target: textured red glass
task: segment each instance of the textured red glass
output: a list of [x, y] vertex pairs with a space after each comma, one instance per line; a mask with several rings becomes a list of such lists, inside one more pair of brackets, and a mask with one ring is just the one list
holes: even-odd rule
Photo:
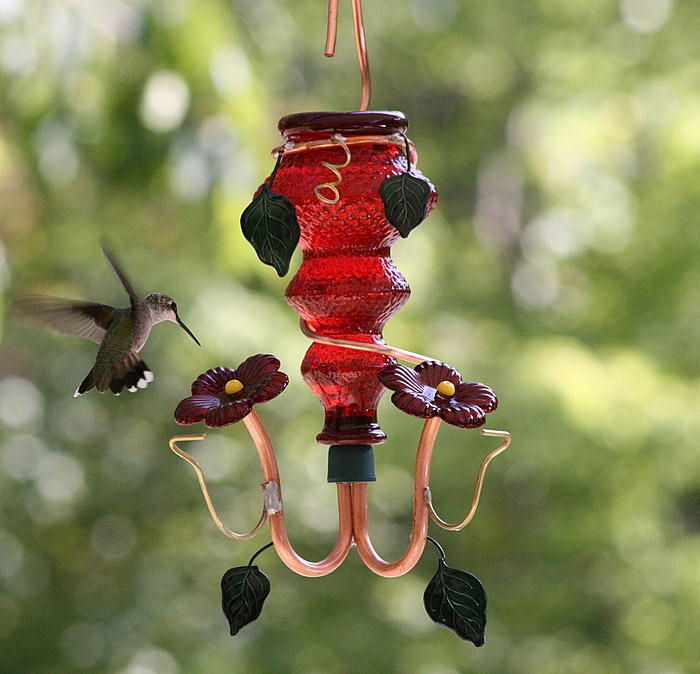
[[[403, 132], [407, 123], [400, 113], [363, 113], [306, 113], [285, 118], [279, 123], [285, 139], [294, 143], [330, 139], [334, 133], [346, 138], [372, 136], [365, 142], [348, 144], [351, 155], [349, 166], [339, 170], [342, 179], [337, 186], [340, 199], [334, 204], [323, 203], [313, 191], [316, 186], [337, 181], [337, 177], [322, 162], [340, 165], [346, 161], [345, 150], [338, 144], [322, 147], [311, 147], [285, 152], [271, 186], [272, 190], [289, 198], [295, 205], [301, 232], [302, 264], [286, 290], [287, 301], [313, 329], [322, 335], [383, 344], [382, 330], [386, 322], [409, 299], [410, 287], [390, 257], [390, 247], [399, 237], [398, 231], [387, 221], [379, 189], [385, 178], [406, 172], [405, 145], [384, 142], [382, 137]], [[377, 406], [384, 390], [377, 373], [394, 360], [381, 355], [314, 343], [308, 350], [301, 367], [303, 377], [325, 407], [325, 426], [316, 439], [322, 444], [379, 444], [387, 438], [377, 423]], [[428, 210], [436, 204], [437, 195], [433, 186]], [[326, 189], [320, 194], [332, 197], [332, 192]]]

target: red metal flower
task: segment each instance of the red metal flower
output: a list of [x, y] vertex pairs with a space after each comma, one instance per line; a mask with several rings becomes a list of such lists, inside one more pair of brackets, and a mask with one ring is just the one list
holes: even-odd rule
[[192, 395], [182, 400], [178, 405], [174, 413], [175, 421], [181, 425], [189, 425], [204, 421], [209, 428], [221, 427], [240, 421], [251, 412], [254, 404], [267, 402], [278, 396], [288, 385], [288, 376], [279, 370], [280, 362], [275, 356], [267, 354], [258, 354], [248, 358], [234, 370], [226, 367], [217, 367], [199, 375], [192, 385], [191, 389]]
[[464, 428], [475, 428], [485, 424], [485, 414], [492, 412], [497, 408], [498, 402], [496, 395], [488, 386], [475, 382], [464, 383], [459, 372], [447, 364], [436, 361], [428, 361], [420, 364], [414, 369], [400, 365], [391, 365], [384, 368], [379, 375], [380, 381], [388, 388], [394, 391], [392, 402], [400, 409], [409, 414], [424, 418], [439, 417], [450, 424]]

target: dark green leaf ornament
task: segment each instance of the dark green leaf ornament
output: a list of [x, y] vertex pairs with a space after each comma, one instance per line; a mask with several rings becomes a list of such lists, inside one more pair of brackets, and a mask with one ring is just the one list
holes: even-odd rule
[[429, 183], [424, 179], [414, 176], [411, 172], [410, 151], [407, 138], [404, 136], [406, 144], [407, 169], [405, 173], [387, 178], [383, 182], [380, 188], [380, 192], [383, 202], [387, 219], [399, 232], [404, 239], [426, 218], [431, 191]]
[[244, 236], [253, 246], [260, 260], [264, 263], [274, 267], [280, 277], [285, 276], [288, 271], [291, 258], [300, 238], [300, 230], [294, 204], [284, 196], [273, 192], [270, 188], [273, 181], [282, 154], [278, 158], [278, 162], [270, 178], [262, 187], [251, 203], [244, 211], [241, 217], [241, 225]]
[[229, 623], [231, 636], [237, 635], [241, 628], [257, 619], [261, 613], [264, 602], [271, 590], [270, 582], [266, 575], [256, 566], [251, 565], [256, 556], [273, 544], [270, 543], [255, 554], [247, 566], [234, 567], [225, 572], [221, 582], [222, 592], [222, 609]]
[[424, 592], [424, 605], [427, 613], [432, 620], [452, 630], [462, 639], [470, 641], [477, 647], [483, 646], [485, 642], [486, 610], [487, 599], [483, 586], [475, 576], [464, 571], [447, 566], [444, 551], [432, 538], [427, 538], [439, 549], [441, 556], [438, 563], [438, 569]]

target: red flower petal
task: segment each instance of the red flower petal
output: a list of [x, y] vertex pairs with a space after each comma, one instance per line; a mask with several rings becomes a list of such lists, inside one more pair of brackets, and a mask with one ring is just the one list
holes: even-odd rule
[[254, 386], [263, 378], [279, 370], [280, 362], [276, 357], [270, 354], [258, 354], [249, 357], [235, 370], [235, 378], [239, 379], [244, 385], [244, 389], [249, 386]]
[[483, 384], [477, 382], [461, 383], [456, 389], [453, 400], [467, 405], [476, 405], [481, 408], [484, 412], [490, 413], [496, 410], [498, 406], [498, 400], [495, 394], [491, 388]]
[[396, 364], [387, 366], [381, 370], [378, 376], [381, 383], [386, 387], [395, 391], [410, 391], [418, 395], [423, 394], [424, 390], [424, 386], [414, 369], [404, 366]]
[[203, 420], [208, 411], [220, 405], [218, 397], [210, 395], [194, 395], [184, 399], [178, 404], [174, 414], [176, 422], [181, 425], [189, 425], [197, 423]]
[[448, 381], [452, 383], [457, 387], [461, 383], [462, 379], [458, 371], [446, 364], [438, 361], [427, 361], [416, 366], [415, 371], [423, 383], [431, 387], [436, 388], [443, 381]]
[[288, 377], [285, 373], [277, 371], [261, 379], [259, 383], [253, 386], [253, 390], [249, 392], [247, 397], [253, 404], [266, 402], [275, 398], [285, 389], [289, 381]]
[[[175, 411], [176, 420], [182, 424], [192, 424], [204, 420], [208, 427], [221, 427], [239, 421], [249, 414], [254, 404], [268, 401], [280, 394], [288, 384], [288, 376], [279, 371], [280, 362], [276, 357], [268, 354], [258, 354], [247, 359], [235, 370], [225, 367], [213, 368], [199, 375], [191, 387], [193, 395], [180, 403]], [[225, 391], [226, 383], [237, 378], [243, 385], [243, 390], [233, 395], [227, 395]]]
[[394, 405], [403, 411], [411, 415], [423, 418], [431, 418], [439, 415], [439, 408], [426, 399], [417, 396], [410, 392], [402, 391], [397, 391], [392, 396], [391, 400]]
[[218, 367], [206, 371], [205, 373], [199, 375], [192, 385], [191, 390], [192, 394], [200, 394], [219, 395], [224, 392], [226, 383], [230, 380], [236, 378], [235, 372], [229, 368], [225, 367]]
[[244, 399], [218, 405], [207, 412], [205, 416], [205, 423], [208, 427], [213, 428], [222, 427], [240, 421], [252, 411], [252, 406], [250, 402]]
[[483, 425], [486, 420], [484, 411], [479, 406], [473, 405], [466, 405], [461, 403], [453, 402], [452, 404], [441, 408], [439, 414], [442, 419], [449, 424], [463, 428], [476, 428]]
[[[391, 401], [400, 409], [409, 414], [423, 418], [429, 418], [438, 416], [448, 423], [463, 428], [477, 428], [485, 423], [487, 413], [494, 411], [498, 405], [498, 401], [493, 391], [487, 386], [476, 382], [462, 383], [460, 373], [449, 365], [438, 361], [427, 361], [420, 364], [414, 369], [399, 365], [392, 365], [385, 368], [379, 374], [380, 381], [387, 387], [395, 391]], [[437, 395], [436, 389], [442, 381], [451, 382], [455, 387], [455, 393], [451, 396]]]

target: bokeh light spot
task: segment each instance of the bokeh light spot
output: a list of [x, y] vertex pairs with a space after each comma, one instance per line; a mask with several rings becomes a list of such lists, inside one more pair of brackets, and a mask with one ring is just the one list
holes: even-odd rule
[[48, 501], [53, 501], [61, 503], [68, 503], [74, 501], [82, 491], [85, 485], [84, 472], [80, 463], [70, 455], [55, 450], [46, 454], [40, 459], [37, 469], [37, 486], [42, 496]]
[[641, 33], [650, 33], [655, 32], [662, 28], [667, 22], [671, 16], [673, 9], [673, 0], [621, 0], [620, 8], [623, 19], [629, 26]]
[[43, 408], [43, 399], [40, 392], [33, 383], [25, 379], [17, 377], [8, 377], [0, 381], [0, 420], [12, 428], [21, 428], [38, 422], [41, 416]]
[[105, 516], [96, 522], [92, 529], [91, 536], [91, 546], [93, 553], [107, 561], [116, 561], [125, 559], [130, 555], [137, 543], [137, 533], [129, 517], [117, 514], [111, 514]]
[[163, 133], [171, 131], [181, 125], [188, 111], [190, 96], [188, 85], [177, 72], [162, 70], [151, 75], [147, 82], [143, 92], [140, 109], [141, 119], [145, 126], [154, 132]]

